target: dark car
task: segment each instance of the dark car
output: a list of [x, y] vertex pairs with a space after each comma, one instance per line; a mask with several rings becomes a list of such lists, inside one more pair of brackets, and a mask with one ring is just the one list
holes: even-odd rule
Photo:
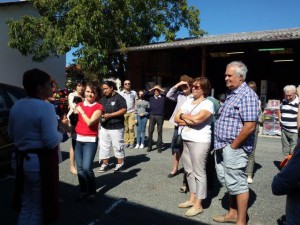
[[10, 110], [15, 102], [19, 99], [27, 96], [25, 90], [19, 87], [14, 86], [6, 84], [0, 83], [0, 176], [2, 176], [11, 172], [11, 167], [10, 158], [11, 152], [13, 145], [12, 141], [8, 136], [8, 131], [7, 133], [9, 117]]

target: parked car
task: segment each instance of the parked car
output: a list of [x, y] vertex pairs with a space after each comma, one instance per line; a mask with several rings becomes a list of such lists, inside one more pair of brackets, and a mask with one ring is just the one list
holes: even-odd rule
[[9, 117], [10, 110], [15, 102], [19, 99], [25, 97], [26, 97], [26, 93], [24, 89], [22, 88], [6, 84], [0, 83], [0, 176], [3, 176], [5, 174], [11, 173], [11, 157], [10, 157], [12, 150], [13, 145], [12, 141], [8, 136], [8, 131], [7, 133]]

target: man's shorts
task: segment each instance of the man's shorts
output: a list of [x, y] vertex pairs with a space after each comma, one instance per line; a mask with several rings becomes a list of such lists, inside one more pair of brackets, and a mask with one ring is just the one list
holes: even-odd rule
[[234, 149], [231, 148], [230, 145], [228, 145], [222, 149], [215, 150], [215, 159], [217, 176], [221, 184], [226, 187], [230, 195], [236, 195], [250, 191], [249, 190], [247, 180], [247, 175], [246, 171], [248, 160], [248, 156], [246, 152], [242, 148]]

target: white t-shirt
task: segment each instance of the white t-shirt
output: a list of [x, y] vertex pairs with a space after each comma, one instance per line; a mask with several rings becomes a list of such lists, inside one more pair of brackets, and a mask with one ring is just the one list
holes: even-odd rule
[[135, 103], [138, 98], [137, 95], [136, 91], [132, 90], [131, 89], [128, 93], [126, 90], [122, 90], [120, 93], [120, 95], [124, 97], [126, 101], [127, 107], [127, 113], [130, 113], [135, 111]]
[[210, 112], [212, 114], [211, 117], [204, 122], [200, 124], [191, 126], [191, 127], [184, 126], [182, 130], [182, 136], [183, 140], [186, 140], [195, 142], [199, 142], [210, 143], [211, 141], [211, 125], [214, 112], [214, 110], [213, 103], [209, 100], [206, 99], [199, 104], [197, 105], [191, 105], [194, 100], [193, 98], [188, 98], [183, 104], [181, 108], [182, 113], [187, 114], [194, 115], [198, 114], [201, 110], [205, 110]]

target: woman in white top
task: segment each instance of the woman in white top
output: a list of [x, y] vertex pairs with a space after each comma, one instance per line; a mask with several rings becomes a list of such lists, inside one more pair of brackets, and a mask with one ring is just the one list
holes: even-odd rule
[[[86, 84], [84, 80], [77, 80], [74, 92], [73, 92], [68, 95], [69, 111], [67, 115], [67, 116], [69, 120], [69, 117], [74, 110], [76, 105], [79, 102], [74, 101], [74, 98], [77, 97], [81, 98], [82, 102], [84, 99], [84, 92], [85, 86]], [[75, 165], [75, 160], [74, 151], [76, 143], [74, 136], [75, 130], [74, 132], [75, 127], [70, 126], [72, 127], [72, 144], [70, 148], [69, 156], [70, 160], [70, 172], [75, 175], [77, 174], [77, 171]]]
[[178, 132], [181, 133], [183, 141], [183, 150], [182, 157], [184, 168], [187, 173], [187, 178], [190, 191], [190, 195], [189, 200], [178, 205], [179, 208], [187, 208], [192, 207], [184, 214], [187, 216], [194, 216], [203, 212], [202, 204], [202, 200], [207, 197], [207, 187], [206, 166], [206, 162], [211, 142], [211, 124], [213, 119], [214, 109], [213, 104], [210, 100], [206, 99], [210, 91], [211, 86], [209, 80], [204, 77], [194, 79], [192, 90], [192, 96], [187, 99], [183, 104], [181, 108], [175, 117], [175, 121], [180, 127]]
[[59, 218], [59, 195], [58, 146], [60, 142], [68, 139], [68, 134], [61, 129], [57, 130], [58, 122], [53, 104], [45, 101], [52, 95], [51, 86], [52, 88], [52, 80], [49, 74], [39, 69], [32, 69], [24, 73], [23, 80], [23, 85], [28, 97], [19, 100], [15, 103], [10, 112], [8, 131], [9, 135], [12, 139], [16, 148], [16, 175], [14, 203], [15, 208], [19, 213], [18, 224], [51, 224]]

